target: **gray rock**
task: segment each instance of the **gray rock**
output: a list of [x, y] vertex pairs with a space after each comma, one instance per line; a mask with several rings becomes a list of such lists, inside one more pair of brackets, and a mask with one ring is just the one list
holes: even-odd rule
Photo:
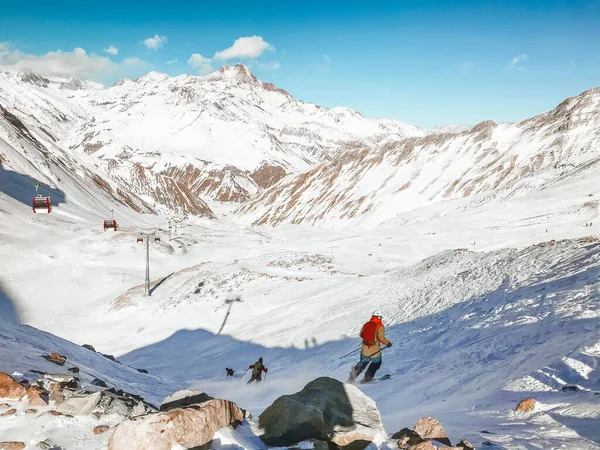
[[375, 402], [354, 386], [328, 377], [322, 377], [308, 383], [303, 390], [295, 394], [281, 396], [259, 416], [259, 426], [264, 432], [260, 437], [269, 446], [288, 446], [309, 440], [321, 440], [340, 447], [351, 445], [355, 448], [363, 448], [373, 441], [377, 446], [388, 439], [383, 426], [380, 414], [376, 407]]
[[205, 393], [200, 391], [180, 390], [165, 398], [159, 408], [160, 411], [166, 411], [171, 409], [178, 408], [195, 404], [201, 404], [214, 398]]

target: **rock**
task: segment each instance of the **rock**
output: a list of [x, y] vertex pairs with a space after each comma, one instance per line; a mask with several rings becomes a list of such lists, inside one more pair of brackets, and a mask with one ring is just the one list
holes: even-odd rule
[[37, 412], [37, 410], [32, 408], [30, 408], [25, 410], [25, 413], [30, 415], [38, 413]]
[[60, 366], [64, 365], [67, 359], [66, 357], [62, 355], [57, 352], [52, 352], [48, 355], [42, 355], [47, 361], [52, 362]]
[[75, 373], [73, 374], [78, 374], [80, 373], [80, 369], [77, 367], [72, 367], [68, 369], [66, 369], [70, 372]]
[[234, 403], [219, 399], [212, 399], [200, 405], [193, 405], [161, 412], [143, 415], [124, 420], [115, 429], [108, 442], [108, 450], [119, 450], [123, 449], [134, 450], [170, 450], [178, 445], [184, 448], [210, 448], [211, 443], [215, 432], [222, 428], [230, 425], [237, 426], [243, 419], [242, 411]]
[[27, 395], [28, 401], [31, 406], [48, 406], [48, 395], [45, 390], [37, 386], [31, 386], [27, 391]]
[[109, 426], [105, 425], [98, 425], [100, 426], [96, 426], [93, 430], [93, 434], [96, 435], [102, 434], [108, 430], [109, 428]]
[[79, 378], [74, 375], [63, 373], [52, 373], [54, 374], [44, 373], [44, 380], [51, 382], [61, 383], [73, 389], [77, 389], [78, 379]]
[[11, 441], [9, 442], [0, 442], [0, 449], [3, 450], [21, 450], [25, 449], [26, 446], [27, 445], [21, 442]]
[[561, 389], [562, 392], [574, 392], [581, 391], [581, 390], [578, 386], [572, 385], [565, 385], [567, 386], [563, 386]]
[[536, 399], [530, 397], [525, 399], [518, 403], [517, 408], [516, 406], [515, 411], [524, 412], [532, 411], [535, 407], [536, 403]]
[[93, 385], [106, 388], [108, 387], [106, 383], [102, 380], [98, 379], [94, 379], [91, 383]]
[[10, 376], [4, 372], [0, 372], [0, 398], [6, 398], [10, 399], [19, 400], [23, 398], [27, 393], [26, 388], [21, 384], [17, 382]]
[[381, 443], [387, 439], [375, 402], [354, 386], [328, 377], [320, 377], [307, 384], [303, 390], [292, 395], [281, 396], [259, 416], [259, 426], [264, 432], [260, 437], [268, 446], [289, 446], [307, 440], [313, 439], [326, 441], [342, 447], [352, 444], [359, 447], [365, 447], [372, 442]]
[[144, 374], [148, 374], [148, 371], [144, 369], [135, 369], [139, 372]]
[[180, 390], [165, 398], [161, 404], [159, 410], [162, 411], [166, 411], [170, 409], [178, 408], [195, 404], [201, 404], [214, 398], [201, 391]]
[[55, 410], [50, 410], [40, 415], [40, 417], [47, 416], [53, 416], [58, 417], [62, 416], [70, 418], [73, 418], [74, 416], [70, 414], [66, 414]]
[[442, 443], [448, 446], [452, 445], [443, 427], [440, 422], [436, 419], [432, 417], [423, 417], [418, 420], [417, 423], [413, 429], [424, 439], [432, 439]]
[[103, 354], [101, 352], [101, 355], [108, 359], [113, 360], [111, 361], [117, 362], [114, 356], [113, 355]]
[[30, 369], [29, 372], [38, 374], [42, 375], [46, 375], [48, 373], [46, 372], [33, 369]]
[[10, 405], [6, 403], [2, 403], [1, 405], [0, 403], [0, 409], [3, 409], [10, 408]]
[[405, 428], [400, 431], [396, 433], [392, 436], [392, 439], [398, 440], [397, 444], [399, 449], [405, 450], [406, 449], [411, 449], [415, 446], [425, 441], [418, 433], [413, 430]]
[[154, 409], [152, 406], [138, 400], [118, 395], [107, 390], [92, 393], [87, 391], [78, 391], [70, 394], [56, 409], [59, 412], [76, 415], [89, 415], [97, 411], [100, 415], [117, 414], [127, 418], [133, 415], [144, 414]]
[[38, 444], [36, 444], [36, 448], [38, 448], [44, 450], [61, 450], [61, 449], [58, 445], [54, 444], [51, 440], [47, 439], [44, 441], [38, 442]]
[[431, 442], [427, 441], [424, 441], [420, 443], [410, 447], [408, 447], [408, 450], [436, 450], [436, 448]]
[[464, 439], [458, 443], [457, 447], [462, 449], [471, 450], [476, 450], [474, 445], [469, 442], [468, 440]]
[[82, 344], [82, 347], [87, 349], [93, 352], [97, 352], [96, 351], [93, 346], [92, 346], [88, 344], [84, 344], [83, 346]]
[[0, 417], [6, 417], [11, 416], [16, 414], [16, 409], [12, 408], [7, 411], [1, 414], [0, 413]]

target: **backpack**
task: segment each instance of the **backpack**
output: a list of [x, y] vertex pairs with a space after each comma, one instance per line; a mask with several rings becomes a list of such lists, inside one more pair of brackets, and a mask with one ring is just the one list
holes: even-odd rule
[[369, 321], [363, 326], [362, 335], [364, 345], [371, 346], [377, 344], [377, 330], [382, 324], [377, 323]]

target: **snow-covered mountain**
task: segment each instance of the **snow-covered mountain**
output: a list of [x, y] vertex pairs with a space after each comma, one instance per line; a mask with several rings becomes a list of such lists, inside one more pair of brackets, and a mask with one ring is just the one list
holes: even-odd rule
[[109, 211], [120, 205], [138, 212], [153, 213], [160, 209], [176, 210], [209, 217], [214, 216], [209, 207], [183, 184], [167, 176], [150, 171], [136, 164], [125, 162], [119, 165], [119, 174], [133, 174], [133, 176], [109, 176], [93, 158], [70, 151], [65, 146], [65, 139], [76, 126], [87, 119], [88, 111], [65, 98], [64, 92], [91, 92], [98, 90], [99, 85], [74, 79], [66, 80], [48, 79], [36, 74], [20, 74], [0, 73], [0, 158], [2, 162], [4, 176], [11, 180], [11, 186], [3, 186], [3, 192], [20, 201], [22, 207], [30, 208], [31, 198], [35, 195], [34, 182], [40, 183], [41, 195], [49, 195], [54, 203], [59, 205], [67, 200], [76, 204], [96, 204], [105, 218]]
[[298, 176], [289, 178], [244, 204], [236, 212], [239, 219], [247, 223], [276, 225], [286, 223], [316, 224], [329, 227], [351, 224], [377, 225], [403, 212], [445, 200], [467, 199], [471, 205], [540, 189], [569, 177], [580, 177], [584, 171], [600, 175], [600, 87], [566, 100], [552, 110], [519, 123], [497, 124], [488, 120], [461, 134], [439, 134], [387, 142], [374, 148], [366, 147], [343, 153], [335, 159]]
[[69, 138], [69, 147], [76, 151], [89, 154], [116, 168], [124, 161], [137, 164], [185, 183], [195, 195], [222, 201], [242, 202], [251, 198], [259, 191], [274, 184], [286, 174], [295, 174], [309, 169], [318, 163], [328, 161], [349, 148], [375, 144], [385, 139], [426, 135], [425, 131], [396, 121], [367, 119], [358, 113], [346, 108], [325, 108], [299, 101], [283, 90], [257, 79], [244, 65], [239, 64], [233, 67], [225, 66], [216, 72], [203, 77], [184, 75], [173, 77], [154, 72], [134, 80], [124, 79], [109, 88], [91, 95], [73, 96], [76, 101], [89, 112], [90, 119], [82, 124]]

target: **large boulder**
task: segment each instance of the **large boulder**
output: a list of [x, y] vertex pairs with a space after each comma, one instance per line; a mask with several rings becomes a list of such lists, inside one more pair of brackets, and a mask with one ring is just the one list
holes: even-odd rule
[[328, 377], [321, 377], [310, 382], [300, 392], [280, 397], [259, 416], [259, 426], [264, 432], [260, 437], [268, 446], [289, 446], [307, 440], [322, 440], [340, 447], [351, 445], [356, 448], [366, 447], [371, 441], [380, 444], [388, 438], [382, 424], [380, 414], [376, 407], [375, 402], [354, 386]]
[[0, 442], [0, 450], [22, 450], [26, 448], [26, 444], [25, 444], [21, 442], [14, 441], [10, 441], [8, 442]]
[[4, 372], [0, 372], [0, 398], [5, 398], [9, 399], [18, 400], [22, 399], [27, 393], [26, 388], [15, 380], [9, 375]]
[[220, 399], [211, 399], [199, 405], [192, 405], [161, 412], [134, 417], [121, 422], [115, 429], [109, 441], [108, 450], [119, 450], [123, 449], [134, 450], [170, 450], [178, 445], [184, 448], [210, 448], [214, 434], [220, 429], [231, 425], [235, 427], [243, 421], [243, 413], [234, 403]]

